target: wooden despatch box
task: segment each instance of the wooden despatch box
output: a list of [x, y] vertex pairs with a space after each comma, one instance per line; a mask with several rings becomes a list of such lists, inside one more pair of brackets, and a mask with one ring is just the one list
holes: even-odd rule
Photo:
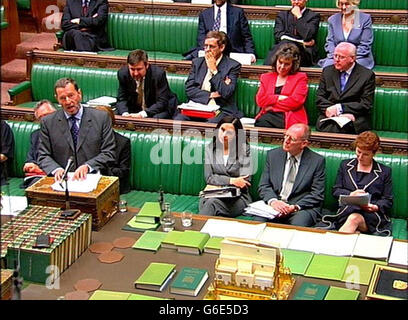
[[[102, 176], [99, 182], [96, 190], [88, 193], [70, 192], [69, 195], [70, 205], [71, 209], [78, 209], [85, 213], [92, 214], [92, 230], [98, 231], [118, 212], [119, 192], [119, 178], [110, 176]], [[28, 204], [55, 207], [65, 209], [65, 192], [55, 191], [50, 187], [54, 182], [54, 177], [44, 177], [34, 184], [25, 190], [26, 196], [28, 200]]]

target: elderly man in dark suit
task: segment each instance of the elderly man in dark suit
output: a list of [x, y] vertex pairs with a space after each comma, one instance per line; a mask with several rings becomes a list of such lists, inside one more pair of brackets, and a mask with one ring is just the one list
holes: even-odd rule
[[[270, 65], [273, 56], [281, 45], [288, 42], [296, 44], [299, 49], [301, 57], [301, 67], [307, 67], [312, 66], [317, 63], [318, 55], [317, 36], [320, 20], [320, 14], [312, 11], [306, 7], [307, 0], [291, 0], [292, 9], [279, 12], [275, 22], [274, 32], [275, 40], [275, 45], [268, 55], [264, 62], [265, 65]], [[288, 39], [287, 37], [303, 41], [302, 44], [293, 40]]]
[[[310, 130], [308, 126], [304, 124], [294, 124], [286, 131], [284, 139], [283, 146], [269, 151], [267, 155], [266, 164], [258, 188], [259, 194], [262, 200], [280, 213], [273, 221], [279, 223], [288, 223], [292, 225], [303, 226], [309, 227], [315, 225], [321, 214], [321, 209], [324, 198], [325, 172], [325, 159], [320, 155], [312, 151], [307, 147], [310, 134]], [[266, 218], [257, 217], [256, 220], [266, 221]]]
[[229, 41], [226, 48], [226, 53], [235, 52], [252, 54], [252, 63], [256, 62], [255, 49], [247, 18], [245, 16], [243, 9], [227, 3], [227, 0], [214, 0], [214, 6], [204, 10], [200, 13], [197, 40], [197, 48], [191, 52], [189, 57], [185, 56], [187, 60], [197, 57], [198, 51], [203, 48], [206, 36], [209, 31], [222, 31], [227, 34]]
[[[230, 58], [224, 54], [227, 39], [225, 32], [214, 31], [210, 31], [206, 37], [204, 46], [205, 50], [205, 57], [201, 57], [193, 60], [192, 64], [192, 68], [186, 82], [186, 91], [188, 99], [201, 104], [215, 104], [220, 106], [218, 113], [215, 117], [208, 119], [208, 122], [217, 123], [226, 115], [230, 115], [241, 118], [243, 114], [238, 110], [234, 100], [234, 94], [239, 73], [241, 66], [238, 62]], [[177, 120], [192, 120], [188, 116], [178, 113], [174, 119]]]
[[55, 85], [55, 92], [57, 100], [63, 108], [54, 113], [43, 118], [41, 122], [39, 152], [39, 163], [41, 168], [49, 175], [53, 175], [57, 181], [61, 180], [64, 170], [69, 158], [73, 157], [74, 161], [73, 168], [74, 172], [73, 179], [84, 179], [88, 173], [96, 172], [106, 169], [107, 165], [115, 160], [115, 140], [112, 128], [111, 120], [106, 112], [87, 107], [81, 106], [82, 93], [74, 79], [67, 78], [62, 78], [57, 81]]
[[61, 23], [61, 29], [65, 32], [62, 40], [64, 50], [88, 51], [111, 50], [105, 28], [108, 16], [108, 0], [67, 0], [64, 10]]
[[[29, 151], [27, 155], [26, 161], [23, 167], [23, 170], [26, 175], [24, 182], [21, 186], [22, 188], [26, 188], [34, 183], [39, 180], [41, 175], [45, 175], [45, 172], [39, 167], [38, 156], [40, 129], [37, 129], [31, 133], [30, 138], [30, 147]], [[52, 103], [48, 100], [45, 99], [38, 102], [34, 108], [34, 114], [37, 120], [39, 121], [44, 117], [55, 112], [56, 110]]]
[[[317, 93], [316, 104], [320, 114], [317, 120], [316, 129], [320, 131], [342, 133], [358, 134], [365, 131], [370, 130], [370, 112], [373, 106], [375, 87], [375, 74], [370, 70], [360, 65], [356, 61], [356, 48], [353, 44], [346, 42], [342, 42], [336, 46], [334, 53], [334, 65], [328, 66], [323, 69]], [[338, 120], [345, 120], [346, 124], [339, 125]]]
[[119, 84], [116, 107], [119, 115], [140, 118], [152, 117], [155, 118], [172, 118], [178, 103], [176, 95], [170, 89], [166, 76], [166, 72], [157, 66], [149, 64], [147, 52], [140, 50], [136, 50], [129, 53], [127, 60], [127, 65], [120, 68], [117, 74]]

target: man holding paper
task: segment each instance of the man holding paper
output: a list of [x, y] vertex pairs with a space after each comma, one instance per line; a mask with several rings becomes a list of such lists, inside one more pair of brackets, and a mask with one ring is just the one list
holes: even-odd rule
[[72, 167], [74, 171], [73, 180], [85, 179], [88, 173], [96, 172], [105, 169], [107, 165], [115, 160], [115, 140], [112, 128], [111, 120], [106, 112], [87, 107], [81, 106], [82, 93], [75, 80], [68, 78], [62, 78], [57, 81], [54, 87], [56, 98], [62, 108], [54, 113], [44, 117], [41, 121], [39, 152], [38, 160], [41, 168], [49, 175], [53, 175], [58, 182], [62, 179], [69, 158], [73, 157], [73, 165]]
[[353, 44], [346, 42], [342, 42], [336, 46], [334, 53], [334, 65], [325, 67], [322, 72], [319, 85], [317, 92], [316, 104], [320, 114], [317, 120], [316, 127], [318, 131], [341, 133], [357, 134], [370, 129], [370, 113], [373, 106], [375, 87], [375, 74], [370, 70], [360, 65], [356, 61], [356, 48]]
[[357, 136], [354, 145], [356, 152], [356, 158], [343, 160], [340, 165], [335, 185], [333, 187], [333, 197], [338, 198], [344, 195], [365, 197], [366, 193], [370, 195], [370, 201], [360, 205], [345, 204], [340, 206], [335, 215], [326, 215], [322, 218], [322, 222], [326, 224], [329, 229], [337, 229], [342, 232], [351, 233], [358, 231], [365, 232], [376, 235], [391, 236], [391, 221], [389, 217], [389, 212], [393, 203], [392, 183], [391, 168], [378, 162], [373, 159], [376, 153], [379, 148], [380, 142], [378, 135], [370, 131], [366, 131]]
[[271, 60], [278, 48], [285, 43], [295, 43], [299, 49], [301, 57], [301, 67], [309, 67], [315, 65], [317, 62], [318, 57], [317, 36], [320, 20], [320, 14], [314, 12], [306, 7], [307, 0], [291, 0], [292, 9], [279, 12], [275, 22], [274, 32], [275, 40], [275, 45], [268, 55], [264, 62], [265, 65], [270, 65]]
[[[307, 147], [309, 143], [310, 131], [309, 127], [305, 124], [298, 123], [291, 126], [286, 132], [284, 138], [283, 147], [268, 151], [265, 167], [259, 184], [258, 191], [261, 199], [280, 214], [272, 221], [274, 222], [309, 227], [314, 225], [320, 215], [324, 197], [325, 173], [325, 161], [324, 157], [312, 151]], [[260, 217], [255, 218], [259, 221], [267, 221], [268, 219]]]
[[[206, 105], [218, 105], [220, 108], [217, 115], [207, 121], [213, 123], [218, 123], [224, 116], [229, 115], [241, 118], [242, 114], [237, 108], [234, 98], [234, 94], [241, 65], [236, 61], [223, 54], [226, 47], [227, 38], [225, 32], [214, 31], [210, 31], [206, 37], [204, 46], [205, 56], [193, 60], [192, 64], [192, 68], [186, 82], [186, 91], [188, 99]], [[173, 118], [176, 120], [192, 120], [187, 116], [180, 113]]]

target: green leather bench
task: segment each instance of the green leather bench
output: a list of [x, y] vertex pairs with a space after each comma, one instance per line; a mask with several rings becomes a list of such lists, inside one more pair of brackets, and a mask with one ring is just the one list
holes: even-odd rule
[[[25, 90], [31, 90], [33, 101], [38, 101], [42, 99], [47, 99], [56, 102], [54, 95], [53, 86], [57, 79], [66, 76], [76, 79], [83, 93], [83, 100], [87, 101], [104, 95], [116, 97], [117, 93], [118, 83], [115, 70], [109, 69], [87, 68], [58, 65], [34, 64], [31, 73], [31, 81], [26, 81], [10, 89], [9, 92], [11, 97]], [[372, 116], [372, 128], [377, 131], [382, 137], [407, 139], [408, 125], [408, 89], [376, 88], [374, 106]], [[259, 81], [239, 78], [235, 96], [238, 107], [246, 117], [254, 118], [258, 111], [255, 101], [255, 96], [259, 86]], [[188, 75], [167, 74], [171, 89], [177, 94], [180, 102], [187, 102], [184, 83]], [[309, 93], [306, 105], [310, 125], [315, 126], [318, 113], [315, 103], [317, 84], [309, 83]], [[34, 102], [30, 102], [20, 105], [26, 107], [33, 107]]]
[[[359, 6], [360, 9], [384, 9], [389, 10], [408, 9], [408, 2], [405, 0], [362, 0]], [[288, 5], [290, 1], [286, 0], [241, 0], [241, 5], [264, 6]], [[311, 8], [336, 8], [336, 0], [308, 0], [307, 6]]]
[[[198, 17], [168, 16], [120, 13], [109, 13], [107, 29], [110, 43], [116, 50], [112, 51], [98, 52], [102, 55], [128, 56], [129, 51], [139, 48], [147, 51], [151, 59], [181, 60], [183, 53], [196, 46], [196, 41], [198, 26]], [[375, 71], [408, 73], [408, 45], [406, 39], [408, 35], [408, 26], [400, 25], [374, 25], [374, 39], [373, 52], [376, 62]], [[257, 64], [262, 64], [274, 42], [274, 20], [249, 20], [249, 24], [254, 41], [256, 54], [258, 58]], [[319, 48], [319, 56], [323, 59], [326, 55], [324, 49], [328, 30], [327, 23], [321, 22], [317, 40]], [[63, 32], [58, 32], [57, 37], [61, 40]]]
[[9, 25], [7, 21], [6, 22], [5, 14], [5, 10], [4, 6], [1, 6], [0, 9], [0, 29], [6, 29], [8, 26]]
[[[182, 136], [176, 136], [154, 133], [145, 133], [126, 131], [120, 132], [131, 139], [131, 154], [132, 152], [130, 178], [131, 192], [123, 196], [131, 206], [141, 207], [145, 201], [157, 201], [158, 191], [161, 186], [166, 195], [166, 201], [171, 203], [172, 211], [190, 211], [198, 214], [198, 193], [205, 186], [203, 161], [205, 145], [210, 141], [200, 137]], [[394, 155], [387, 155], [379, 154], [376, 159], [392, 168], [394, 196], [394, 203], [391, 213], [393, 220], [393, 235], [398, 238], [407, 239], [408, 200], [407, 195], [408, 181], [407, 177], [408, 161], [407, 157]], [[22, 169], [28, 148], [30, 133], [38, 127], [37, 123], [8, 121], [14, 133], [17, 148], [10, 171], [12, 176], [11, 187], [15, 187], [23, 176]], [[314, 150], [326, 157], [326, 186], [324, 207], [333, 212], [337, 209], [335, 200], [331, 194], [331, 188], [334, 183], [340, 161], [354, 156], [353, 152], [347, 151], [320, 149]], [[277, 146], [266, 144], [252, 144], [251, 148], [254, 161], [258, 165], [252, 180], [250, 191], [253, 200], [258, 200], [257, 188], [265, 163], [267, 151]]]

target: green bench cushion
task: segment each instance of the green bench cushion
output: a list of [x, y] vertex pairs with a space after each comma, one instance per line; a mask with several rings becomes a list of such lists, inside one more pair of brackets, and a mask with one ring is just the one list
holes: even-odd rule
[[[360, 2], [359, 9], [384, 9], [391, 10], [408, 9], [408, 4], [406, 0], [366, 0]], [[242, 0], [241, 3], [243, 5], [266, 6], [270, 6], [283, 5], [287, 6], [290, 2], [287, 0]], [[336, 8], [336, 0], [308, 0], [307, 6], [311, 8]]]
[[[116, 97], [117, 93], [118, 85], [116, 70], [95, 68], [86, 68], [69, 66], [38, 64], [34, 64], [32, 70], [31, 82], [26, 82], [17, 86], [19, 90], [13, 88], [9, 90], [10, 94], [17, 92], [23, 87], [31, 87], [34, 101], [38, 101], [42, 99], [48, 99], [56, 103], [52, 84], [56, 82], [60, 77], [67, 76], [76, 79], [83, 93], [83, 100], [87, 101], [91, 99], [106, 95]], [[383, 136], [395, 138], [402, 138], [407, 137], [408, 127], [408, 89], [377, 88], [377, 87], [375, 93], [374, 107], [372, 113], [372, 125], [373, 129]], [[243, 112], [245, 116], [253, 118], [259, 110], [255, 102], [255, 97], [259, 84], [258, 80], [239, 78], [235, 94], [235, 98], [238, 108]], [[188, 75], [171, 74], [167, 74], [171, 90], [176, 93], [180, 102], [186, 102], [185, 83]], [[315, 104], [316, 94], [318, 84], [314, 83], [310, 83], [308, 97], [305, 105], [311, 126], [315, 125], [318, 114]], [[31, 108], [34, 104], [30, 102], [23, 105]], [[395, 117], [396, 113], [400, 116]]]

